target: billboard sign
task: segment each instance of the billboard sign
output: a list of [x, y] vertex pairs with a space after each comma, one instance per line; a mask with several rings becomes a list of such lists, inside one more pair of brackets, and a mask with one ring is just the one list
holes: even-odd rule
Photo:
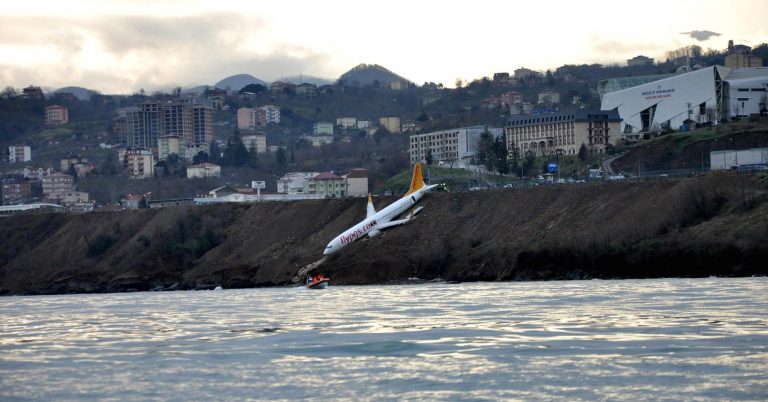
[[265, 189], [265, 181], [252, 181], [251, 188], [254, 189]]
[[551, 163], [548, 163], [548, 172], [555, 173], [553, 172], [557, 172], [557, 163], [553, 162], [549, 162]]

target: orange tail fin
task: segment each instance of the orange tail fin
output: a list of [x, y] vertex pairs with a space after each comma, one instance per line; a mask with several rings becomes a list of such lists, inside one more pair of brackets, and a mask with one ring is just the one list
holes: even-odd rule
[[412, 179], [411, 184], [409, 190], [406, 195], [413, 193], [421, 188], [425, 185], [423, 178], [422, 170], [422, 166], [420, 162], [417, 162], [414, 167]]

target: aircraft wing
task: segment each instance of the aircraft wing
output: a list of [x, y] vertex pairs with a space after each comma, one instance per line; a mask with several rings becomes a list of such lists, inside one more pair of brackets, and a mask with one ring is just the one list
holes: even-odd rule
[[423, 207], [419, 207], [414, 209], [410, 212], [406, 218], [395, 220], [388, 222], [380, 224], [377, 228], [377, 230], [380, 230], [395, 226], [400, 225], [407, 223], [412, 220], [415, 215], [423, 209]]

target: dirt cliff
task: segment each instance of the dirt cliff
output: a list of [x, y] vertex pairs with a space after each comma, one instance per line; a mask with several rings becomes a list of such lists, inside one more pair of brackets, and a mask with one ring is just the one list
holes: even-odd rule
[[[464, 281], [731, 275], [767, 275], [768, 267], [768, 201], [766, 177], [724, 174], [713, 174], [698, 178], [625, 183], [602, 183], [462, 193], [430, 193], [421, 202], [425, 207], [414, 223], [388, 230], [376, 238], [359, 241], [324, 259], [322, 251], [329, 240], [365, 216], [365, 199], [253, 203], [95, 213], [78, 215], [44, 214], [0, 218], [0, 294], [28, 294], [207, 288], [220, 285], [226, 288], [287, 285], [309, 266], [331, 277], [336, 284], [364, 284], [403, 281], [413, 278]], [[382, 208], [393, 199], [375, 199], [376, 208]]]

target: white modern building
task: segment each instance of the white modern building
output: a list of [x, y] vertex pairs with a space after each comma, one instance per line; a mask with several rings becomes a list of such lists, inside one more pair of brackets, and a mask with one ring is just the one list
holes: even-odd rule
[[766, 97], [766, 91], [768, 87], [768, 67], [731, 69], [720, 66], [713, 66], [605, 94], [602, 98], [601, 110], [617, 109], [622, 119], [621, 131], [626, 134], [654, 131], [667, 127], [678, 129], [687, 119], [697, 123], [716, 122], [721, 120], [760, 112], [761, 104]]
[[308, 180], [319, 175], [319, 172], [289, 172], [279, 179], [277, 181], [277, 192], [287, 194], [303, 194], [307, 192], [307, 184]]
[[710, 170], [726, 170], [752, 165], [764, 165], [768, 164], [768, 148], [754, 148], [743, 150], [732, 150], [712, 151], [710, 154]]
[[209, 163], [201, 163], [201, 164], [189, 166], [187, 169], [187, 178], [191, 179], [194, 178], [220, 177], [221, 173], [221, 168], [217, 165]]
[[357, 123], [357, 118], [355, 117], [340, 117], [336, 119], [336, 125], [337, 125], [345, 129], [354, 128], [356, 127]]

